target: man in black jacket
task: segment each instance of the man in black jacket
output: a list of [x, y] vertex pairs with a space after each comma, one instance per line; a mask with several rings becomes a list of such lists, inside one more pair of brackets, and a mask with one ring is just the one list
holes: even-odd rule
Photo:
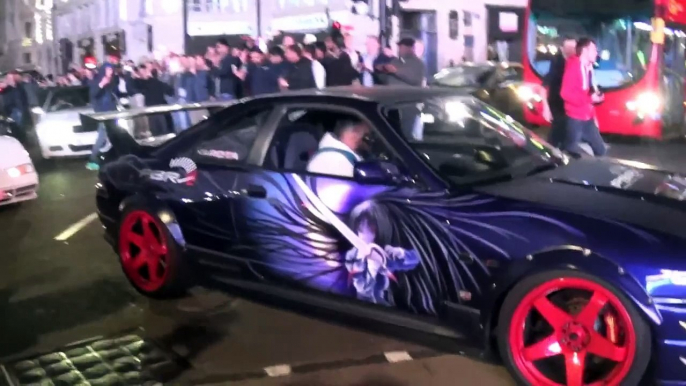
[[216, 45], [216, 48], [221, 58], [218, 67], [214, 69], [214, 76], [218, 77], [220, 81], [219, 91], [217, 93], [220, 100], [228, 101], [236, 98], [236, 94], [237, 86], [240, 81], [236, 75], [236, 73], [241, 65], [240, 61], [237, 57], [232, 55], [230, 47], [226, 39], [219, 39]]
[[6, 75], [5, 81], [6, 87], [1, 92], [3, 103], [4, 114], [15, 121], [18, 132], [14, 134], [24, 143], [25, 138], [27, 118], [29, 109], [28, 96], [26, 90], [22, 85], [20, 76], [17, 72], [13, 71]]
[[312, 69], [312, 62], [303, 56], [301, 47], [297, 45], [291, 45], [285, 48], [285, 58], [291, 63], [291, 67], [286, 74], [285, 78], [283, 77], [279, 80], [279, 84], [282, 89], [297, 90], [316, 88], [316, 84]]
[[[152, 73], [151, 69], [146, 66], [141, 66], [139, 70], [140, 78], [134, 80], [133, 85], [136, 91], [141, 93], [144, 97], [146, 107], [153, 106], [164, 105], [168, 104], [165, 96], [173, 96], [175, 91], [173, 87], [162, 81]], [[159, 114], [153, 114], [148, 117], [148, 122], [149, 128], [153, 136], [158, 136], [168, 134], [173, 132], [172, 128], [174, 127], [170, 114]], [[177, 128], [178, 132], [187, 127]]]
[[576, 54], [576, 40], [570, 36], [565, 36], [562, 41], [561, 49], [552, 59], [549, 71], [543, 79], [543, 85], [547, 90], [547, 103], [544, 107], [544, 117], [551, 122], [551, 129], [548, 140], [551, 145], [558, 147], [562, 146], [566, 133], [566, 125], [567, 119], [564, 107], [564, 102], [560, 94], [563, 76], [565, 70], [566, 60], [568, 57]]

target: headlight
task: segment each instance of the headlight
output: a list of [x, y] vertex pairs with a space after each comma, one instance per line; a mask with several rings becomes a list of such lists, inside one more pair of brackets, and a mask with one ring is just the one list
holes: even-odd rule
[[29, 174], [34, 172], [34, 168], [32, 164], [28, 163], [29, 164], [24, 164], [16, 167], [12, 167], [7, 169], [5, 169], [5, 171], [10, 178], [17, 178], [23, 175]]
[[626, 108], [631, 111], [635, 111], [640, 118], [643, 118], [645, 116], [654, 116], [659, 113], [662, 107], [662, 100], [658, 94], [651, 92], [645, 92], [640, 94], [633, 100], [628, 101], [626, 104]]
[[43, 115], [45, 114], [44, 110], [40, 107], [33, 107], [31, 110], [32, 113], [39, 115]]

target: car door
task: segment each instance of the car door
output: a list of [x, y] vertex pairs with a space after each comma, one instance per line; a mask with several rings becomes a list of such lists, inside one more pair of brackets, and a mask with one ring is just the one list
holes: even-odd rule
[[[437, 314], [441, 303], [431, 295], [436, 285], [420, 262], [420, 252], [412, 247], [412, 234], [398, 229], [393, 219], [402, 217], [405, 202], [420, 190], [422, 185], [414, 177], [413, 172], [393, 144], [397, 136], [388, 132], [389, 127], [385, 120], [377, 119], [378, 105], [371, 109], [367, 116], [358, 111], [330, 105], [322, 106], [291, 105], [285, 108], [274, 133], [265, 146], [262, 168], [254, 173], [240, 175], [236, 188], [243, 193], [238, 200], [236, 217], [242, 246], [250, 251], [250, 263], [258, 279], [285, 285], [292, 285], [421, 314]], [[323, 137], [340, 122], [363, 122], [371, 128], [369, 149], [363, 161], [357, 163], [355, 176], [335, 176], [341, 165], [331, 164], [331, 174], [315, 174], [307, 171], [308, 163]]]
[[234, 222], [234, 199], [237, 195], [235, 185], [239, 175], [248, 172], [252, 167], [248, 162], [250, 153], [257, 138], [266, 125], [273, 110], [272, 105], [255, 104], [230, 109], [217, 115], [207, 132], [163, 162], [168, 162], [168, 168], [185, 169], [186, 175], [193, 174], [193, 180], [182, 183], [181, 191], [169, 197], [168, 205], [178, 218], [188, 248], [204, 256], [201, 262], [210, 265], [221, 265], [236, 254], [236, 228]]

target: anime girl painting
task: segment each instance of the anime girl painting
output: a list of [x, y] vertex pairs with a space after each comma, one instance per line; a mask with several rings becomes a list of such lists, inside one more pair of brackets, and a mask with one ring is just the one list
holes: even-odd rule
[[417, 267], [420, 261], [418, 252], [391, 245], [392, 237], [390, 224], [386, 223], [387, 215], [381, 206], [377, 205], [372, 201], [365, 201], [354, 208], [350, 215], [350, 223], [352, 228], [366, 245], [362, 248], [353, 248], [345, 253], [344, 259], [351, 283], [355, 290], [358, 299], [376, 304], [391, 305], [386, 299], [386, 293], [392, 280], [396, 280], [394, 273], [409, 271]]

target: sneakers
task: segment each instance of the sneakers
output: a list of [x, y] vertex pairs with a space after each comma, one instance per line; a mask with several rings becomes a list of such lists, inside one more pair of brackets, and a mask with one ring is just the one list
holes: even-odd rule
[[95, 171], [99, 170], [100, 167], [98, 163], [92, 162], [88, 162], [86, 165], [86, 167], [88, 170]]

